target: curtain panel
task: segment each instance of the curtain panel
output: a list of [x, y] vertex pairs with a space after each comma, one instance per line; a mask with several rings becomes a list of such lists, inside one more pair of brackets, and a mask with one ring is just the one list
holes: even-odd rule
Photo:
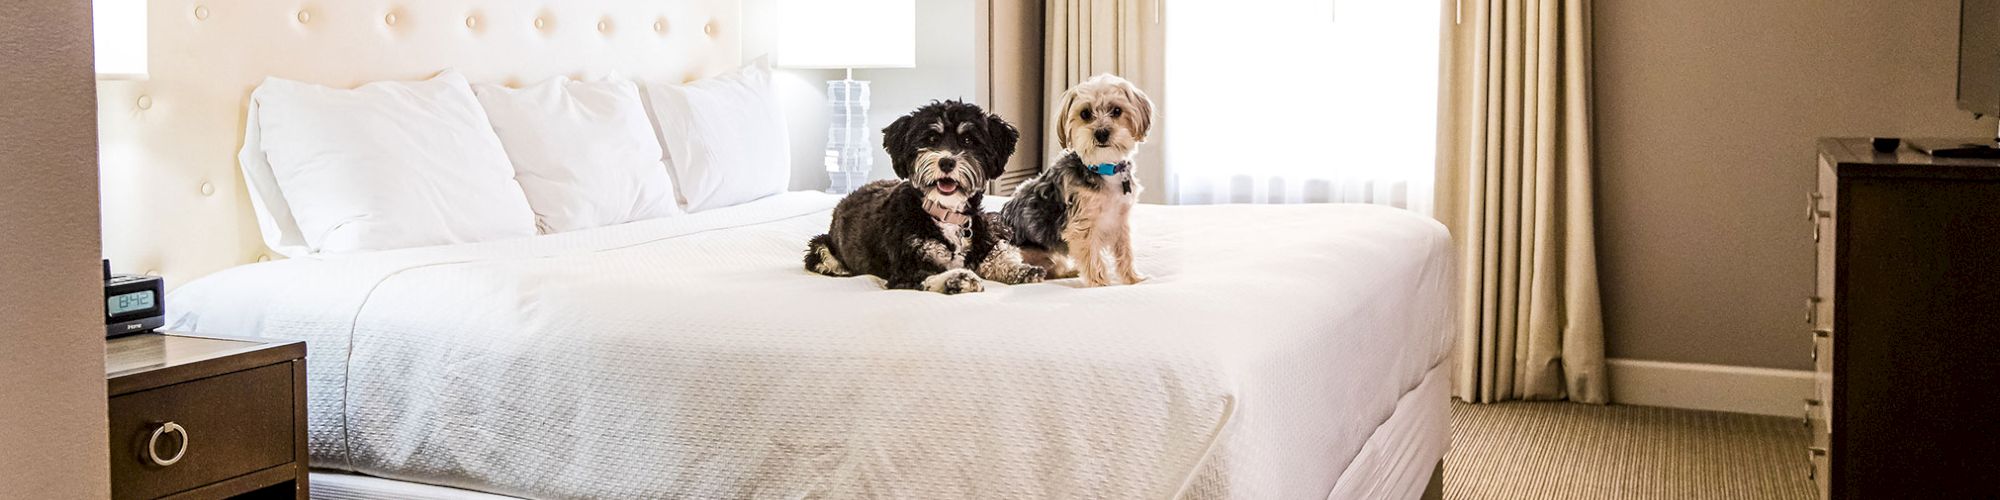
[[[1040, 155], [1036, 161], [1011, 167], [996, 182], [997, 194], [1010, 194], [1018, 184], [1033, 176], [1049, 160], [1062, 152], [1055, 135], [1053, 109], [1060, 101], [1061, 94], [1072, 86], [1098, 74], [1110, 73], [1132, 81], [1155, 102], [1155, 117], [1165, 116], [1166, 109], [1162, 70], [1164, 53], [1163, 0], [1046, 0], [1043, 6], [1043, 49], [1041, 109], [1046, 110], [1042, 122], [1025, 126], [1017, 124], [1024, 134], [1037, 132], [1043, 139], [1042, 151], [1018, 151], [1016, 155]], [[1165, 120], [1156, 119], [1148, 143], [1140, 145], [1137, 161], [1151, 164], [1138, 170], [1139, 182], [1148, 188], [1141, 200], [1152, 202], [1163, 201], [1165, 162], [1160, 146], [1167, 134]]]
[[1560, 399], [1603, 404], [1608, 398], [1595, 244], [1592, 184], [1590, 0], [1467, 0], [1447, 7], [1443, 93], [1437, 185], [1437, 217], [1451, 229], [1460, 254], [1461, 304], [1453, 394], [1464, 401], [1481, 403], [1517, 399]]

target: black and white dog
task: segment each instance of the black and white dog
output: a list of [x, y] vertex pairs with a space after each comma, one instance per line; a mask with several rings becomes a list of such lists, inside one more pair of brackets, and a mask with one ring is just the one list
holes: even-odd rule
[[806, 270], [830, 276], [873, 275], [884, 279], [886, 289], [916, 289], [951, 294], [983, 291], [981, 277], [1010, 284], [1041, 282], [1044, 269], [1022, 263], [1019, 252], [1007, 242], [1006, 225], [980, 208], [987, 180], [1000, 174], [1015, 148], [1019, 134], [1012, 125], [972, 104], [954, 100], [927, 104], [883, 129], [884, 145], [899, 179], [869, 183], [841, 200], [835, 208], [829, 233], [811, 238], [804, 260]]

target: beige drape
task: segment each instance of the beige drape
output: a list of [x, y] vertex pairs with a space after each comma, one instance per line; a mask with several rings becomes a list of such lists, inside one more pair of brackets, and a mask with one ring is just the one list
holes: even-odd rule
[[1470, 403], [1519, 399], [1564, 399], [1594, 403], [1607, 402], [1603, 332], [1594, 243], [1592, 200], [1590, 0], [1465, 0], [1459, 5], [1447, 0], [1441, 142], [1437, 188], [1439, 218], [1451, 228], [1459, 249], [1462, 290], [1453, 395]]
[[[1046, 0], [1043, 5], [1044, 25], [1041, 108], [1045, 111], [1042, 122], [1028, 125], [1016, 124], [1024, 134], [1034, 133], [1043, 138], [1043, 151], [1019, 151], [1017, 155], [1040, 155], [1039, 161], [1010, 164], [1010, 169], [997, 180], [999, 193], [1011, 193], [1015, 186], [1035, 174], [1043, 163], [1061, 153], [1052, 123], [1055, 117], [1045, 112], [1054, 110], [1064, 90], [1100, 72], [1115, 74], [1134, 82], [1155, 102], [1155, 116], [1164, 116], [1163, 67], [1163, 25], [1161, 0]], [[1165, 160], [1158, 150], [1165, 128], [1156, 128], [1149, 136], [1155, 138], [1139, 148], [1139, 157], [1155, 162], [1155, 168], [1140, 170], [1140, 183], [1152, 187], [1145, 196], [1163, 196], [1164, 168], [1157, 166]], [[1162, 120], [1155, 120], [1155, 127], [1161, 127]]]

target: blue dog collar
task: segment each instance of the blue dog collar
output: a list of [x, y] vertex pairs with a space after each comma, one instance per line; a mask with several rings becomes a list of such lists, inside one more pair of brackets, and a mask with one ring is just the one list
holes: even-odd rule
[[1124, 172], [1130, 167], [1128, 163], [1121, 162], [1119, 163], [1104, 163], [1093, 165], [1086, 167], [1092, 172], [1104, 176], [1109, 176]]

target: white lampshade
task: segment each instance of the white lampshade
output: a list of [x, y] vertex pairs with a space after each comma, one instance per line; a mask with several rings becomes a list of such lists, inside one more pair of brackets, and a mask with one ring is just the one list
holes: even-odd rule
[[792, 68], [906, 68], [915, 66], [915, 0], [782, 0], [779, 4], [779, 41], [776, 66]]
[[148, 71], [147, 48], [147, 0], [92, 0], [95, 61], [96, 72], [100, 78], [145, 78]]

